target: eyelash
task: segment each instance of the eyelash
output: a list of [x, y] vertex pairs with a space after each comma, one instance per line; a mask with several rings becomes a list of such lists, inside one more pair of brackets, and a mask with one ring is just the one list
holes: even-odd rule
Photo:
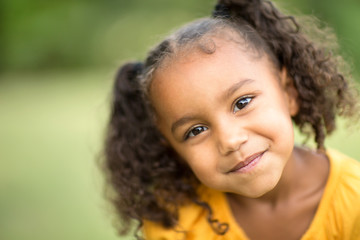
[[[254, 96], [243, 96], [236, 100], [233, 106], [233, 112], [235, 113], [243, 109], [253, 100]], [[199, 125], [190, 129], [185, 133], [184, 140], [186, 140], [188, 139], [196, 136], [209, 129], [207, 128], [209, 127]], [[237, 104], [239, 103], [242, 102], [241, 104], [244, 105], [239, 107]], [[197, 130], [196, 134], [192, 131]], [[235, 109], [238, 108], [238, 110]]]

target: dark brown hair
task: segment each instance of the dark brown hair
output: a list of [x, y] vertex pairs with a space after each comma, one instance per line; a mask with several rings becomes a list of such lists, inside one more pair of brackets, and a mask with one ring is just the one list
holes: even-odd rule
[[[305, 34], [294, 17], [282, 15], [269, 1], [255, 0], [220, 0], [214, 13], [214, 17], [201, 19], [187, 25], [170, 36], [152, 50], [144, 62], [128, 63], [121, 67], [115, 79], [112, 106], [105, 147], [104, 166], [112, 192], [110, 196], [122, 223], [121, 234], [128, 231], [134, 218], [141, 228], [143, 219], [157, 222], [166, 228], [174, 227], [177, 223], [179, 207], [186, 203], [193, 202], [207, 209], [209, 214], [208, 221], [216, 232], [224, 235], [223, 226], [211, 217], [211, 208], [197, 196], [196, 190], [200, 183], [188, 167], [180, 161], [171, 147], [166, 144], [155, 126], [147, 91], [151, 82], [153, 74], [165, 61], [188, 47], [196, 47], [210, 55], [216, 50], [209, 47], [201, 41], [225, 31], [231, 31], [237, 33], [247, 47], [266, 54], [278, 69], [285, 67], [298, 93], [299, 113], [292, 118], [302, 133], [314, 136], [318, 149], [324, 150], [324, 138], [335, 129], [335, 115], [350, 117], [356, 113], [356, 96], [349, 84], [348, 76], [338, 71], [338, 65], [343, 63], [342, 59], [331, 54], [332, 50], [322, 43], [321, 48]], [[322, 32], [314, 26], [317, 32]]]

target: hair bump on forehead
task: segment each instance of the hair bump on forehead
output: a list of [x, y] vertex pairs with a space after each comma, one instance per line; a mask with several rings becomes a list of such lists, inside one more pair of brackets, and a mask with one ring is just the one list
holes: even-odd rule
[[201, 50], [203, 52], [207, 54], [213, 54], [216, 50], [216, 44], [212, 38], [205, 38], [197, 44], [197, 48]]

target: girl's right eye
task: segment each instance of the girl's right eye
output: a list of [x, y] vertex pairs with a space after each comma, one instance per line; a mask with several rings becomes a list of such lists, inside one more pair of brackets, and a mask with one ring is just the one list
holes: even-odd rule
[[193, 128], [185, 134], [185, 140], [187, 140], [189, 138], [194, 137], [199, 134], [207, 130], [208, 128], [204, 126], [197, 126]]

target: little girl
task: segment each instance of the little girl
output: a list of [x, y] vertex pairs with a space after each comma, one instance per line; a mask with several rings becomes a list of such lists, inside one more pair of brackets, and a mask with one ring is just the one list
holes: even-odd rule
[[[283, 15], [269, 1], [255, 0], [219, 0], [211, 18], [200, 19], [181, 28], [153, 49], [144, 62], [128, 63], [121, 67], [114, 86], [112, 109], [105, 147], [105, 165], [112, 188], [112, 199], [121, 221], [121, 232], [126, 234], [136, 222], [138, 227], [135, 231], [136, 237], [152, 240], [195, 239], [213, 240], [217, 239], [240, 240], [248, 239], [261, 240], [360, 239], [360, 164], [336, 151], [324, 149], [324, 138], [334, 130], [336, 116], [353, 117], [357, 112], [356, 95], [346, 76], [338, 71], [339, 58], [332, 55], [324, 43], [318, 45], [309, 40], [293, 17]], [[317, 144], [317, 150], [294, 146], [293, 121], [306, 135], [313, 135]]]

